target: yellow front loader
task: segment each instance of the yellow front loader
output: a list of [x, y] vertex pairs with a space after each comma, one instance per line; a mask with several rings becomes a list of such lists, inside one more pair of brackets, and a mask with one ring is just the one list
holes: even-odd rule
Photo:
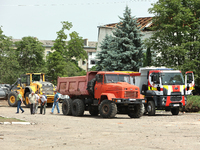
[[22, 95], [24, 103], [27, 106], [25, 107], [29, 107], [29, 103], [28, 98], [29, 94], [33, 91], [35, 94], [36, 90], [39, 94], [42, 94], [44, 91], [47, 97], [47, 104], [52, 104], [53, 102], [54, 96], [54, 92], [55, 88], [53, 84], [47, 81], [45, 81], [45, 74], [43, 73], [28, 73], [24, 75], [21, 75], [21, 78], [18, 78], [18, 79], [10, 88], [8, 95], [8, 104], [11, 106], [17, 106], [17, 91], [20, 91], [21, 96]]

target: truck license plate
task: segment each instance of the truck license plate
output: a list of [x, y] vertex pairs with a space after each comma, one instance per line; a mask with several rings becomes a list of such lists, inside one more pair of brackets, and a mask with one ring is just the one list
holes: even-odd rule
[[178, 104], [173, 104], [174, 107], [178, 107], [180, 105]]

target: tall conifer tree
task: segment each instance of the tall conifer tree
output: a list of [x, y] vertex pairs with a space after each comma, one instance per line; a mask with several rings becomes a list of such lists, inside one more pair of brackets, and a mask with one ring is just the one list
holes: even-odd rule
[[[126, 6], [125, 12], [123, 15], [123, 17], [119, 17], [121, 21], [117, 24], [115, 31], [113, 33], [114, 37], [112, 37], [112, 42], [108, 43], [107, 50], [107, 57], [96, 57], [101, 60], [99, 61], [102, 63], [100, 68], [106, 68], [106, 70], [126, 70], [137, 71], [140, 66], [142, 66], [143, 58], [143, 44], [141, 38], [142, 35], [140, 30], [138, 26], [137, 20], [136, 18], [131, 16], [131, 10]], [[106, 49], [107, 48], [104, 48], [103, 53], [105, 53]], [[104, 44], [104, 42], [108, 42], [105, 39], [102, 44]], [[109, 61], [107, 60], [110, 59]]]
[[[96, 55], [96, 57], [98, 60], [96, 66], [96, 70], [100, 70], [104, 71], [108, 70], [112, 70], [111, 66], [112, 60], [111, 61], [112, 52], [110, 49], [111, 49], [111, 45], [113, 38], [113, 37], [106, 34], [105, 38], [104, 39], [101, 44], [100, 49], [101, 47], [101, 52]], [[111, 54], [109, 54], [110, 52]]]

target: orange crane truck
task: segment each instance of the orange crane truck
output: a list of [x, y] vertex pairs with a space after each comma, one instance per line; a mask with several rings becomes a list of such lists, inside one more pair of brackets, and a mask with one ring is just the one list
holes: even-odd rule
[[87, 72], [87, 76], [65, 77], [58, 77], [57, 84], [57, 91], [63, 95], [69, 95], [70, 99], [64, 99], [62, 103], [62, 110], [64, 115], [82, 116], [85, 110], [88, 110], [90, 114], [96, 116], [100, 114], [101, 117], [106, 118], [113, 118], [117, 114], [127, 114], [131, 118], [139, 118], [143, 115], [144, 111], [144, 105], [145, 101], [143, 95], [141, 95], [139, 87], [130, 84], [130, 74], [121, 72], [99, 71], [100, 72], [94, 71], [90, 71], [92, 72]]

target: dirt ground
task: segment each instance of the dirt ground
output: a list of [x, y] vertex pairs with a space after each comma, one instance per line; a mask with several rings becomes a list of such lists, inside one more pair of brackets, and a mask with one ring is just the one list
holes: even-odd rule
[[170, 112], [158, 111], [155, 116], [143, 116], [139, 119], [131, 119], [126, 115], [121, 115], [117, 114], [115, 118], [111, 119], [104, 119], [99, 117], [93, 117], [86, 111], [83, 117], [64, 116], [63, 114], [57, 114], [57, 110], [54, 111], [54, 115], [50, 114], [51, 107], [47, 108], [47, 112], [46, 115], [37, 114], [35, 115], [30, 115], [30, 109], [23, 107], [25, 113], [15, 114], [16, 110], [16, 107], [8, 107], [7, 101], [1, 100], [0, 103], [0, 116], [22, 119], [35, 124], [31, 125], [0, 125], [0, 146], [2, 150], [18, 149], [22, 150], [27, 149], [31, 150], [38, 149], [70, 149], [92, 150], [96, 149], [105, 150], [103, 149], [116, 150], [120, 149], [127, 150], [133, 149], [136, 150], [152, 150], [156, 149], [167, 150], [177, 149], [192, 150], [200, 150], [200, 114], [196, 113], [181, 113], [177, 116], [172, 116]]

